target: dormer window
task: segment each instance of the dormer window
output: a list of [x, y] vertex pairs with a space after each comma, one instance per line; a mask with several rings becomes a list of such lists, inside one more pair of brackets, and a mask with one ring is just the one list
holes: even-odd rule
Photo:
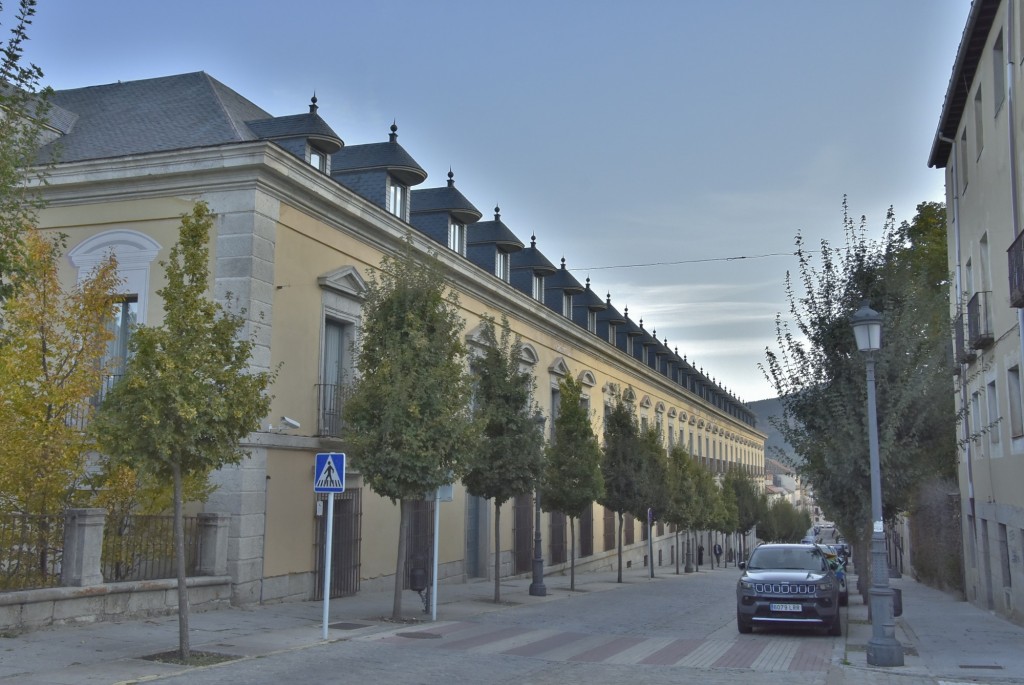
[[465, 257], [466, 251], [466, 225], [453, 221], [449, 223], [448, 238], [448, 248]]
[[572, 318], [572, 295], [570, 294], [563, 293], [562, 314], [567, 318]]
[[596, 334], [597, 332], [597, 312], [594, 310], [588, 310], [587, 315], [587, 328], [589, 332]]
[[307, 148], [308, 151], [307, 160], [311, 166], [324, 173], [328, 173], [327, 162], [329, 156], [310, 144]]
[[632, 357], [634, 353], [634, 343], [633, 345], [634, 338], [630, 335], [626, 335], [626, 353]]
[[608, 342], [613, 345], [616, 344], [616, 324], [609, 322], [608, 329]]
[[395, 180], [394, 178], [389, 177], [388, 200], [388, 211], [403, 220], [407, 220], [408, 191], [408, 187]]
[[543, 302], [544, 298], [544, 276], [535, 273], [533, 277], [532, 286], [532, 297], [536, 300]]
[[506, 282], [510, 282], [511, 260], [511, 254], [498, 250], [496, 254], [495, 271], [495, 275], [502, 280]]

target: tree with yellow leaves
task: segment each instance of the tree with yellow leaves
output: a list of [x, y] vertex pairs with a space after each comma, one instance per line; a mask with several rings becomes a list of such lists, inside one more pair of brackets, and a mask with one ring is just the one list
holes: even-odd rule
[[65, 289], [57, 279], [60, 243], [31, 230], [26, 232], [27, 274], [20, 280], [18, 294], [4, 303], [5, 327], [0, 336], [0, 496], [3, 510], [26, 513], [59, 513], [73, 501], [86, 469], [85, 456], [95, 446], [80, 427], [87, 422], [93, 408], [90, 399], [98, 395], [104, 371], [100, 363], [112, 334], [107, 325], [119, 283], [113, 256], [73, 288]]
[[[2, 303], [4, 327], [0, 334], [0, 513], [23, 516], [60, 515], [84, 495], [80, 489], [87, 472], [87, 456], [95, 446], [82, 427], [90, 418], [94, 399], [100, 391], [104, 370], [100, 362], [112, 334], [107, 327], [119, 281], [112, 256], [71, 289], [62, 286], [57, 275], [62, 246], [60, 237], [47, 237], [32, 228], [23, 232], [25, 266], [14, 295]], [[7, 560], [4, 568], [13, 573], [46, 573], [48, 550], [59, 547], [60, 540], [50, 540], [44, 525], [34, 546], [33, 563]]]

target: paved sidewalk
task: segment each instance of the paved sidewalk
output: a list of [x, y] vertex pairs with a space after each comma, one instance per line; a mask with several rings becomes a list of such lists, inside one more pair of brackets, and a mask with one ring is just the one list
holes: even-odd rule
[[[851, 596], [844, 642], [837, 646], [827, 678], [827, 685], [928, 685], [959, 682], [1024, 684], [1024, 628], [906, 578], [892, 579], [892, 585], [903, 590], [904, 615], [897, 619], [897, 638], [906, 648], [904, 667], [880, 668], [867, 666], [865, 646], [872, 633], [866, 610], [858, 595]], [[177, 616], [53, 628], [0, 638], [0, 685], [109, 684], [153, 679], [188, 671], [185, 667], [146, 660], [141, 657], [177, 648]], [[192, 650], [255, 657], [322, 644], [322, 602], [300, 602], [213, 611], [190, 615]], [[502, 581], [502, 605], [492, 604], [493, 584], [486, 581], [440, 586], [438, 620], [454, 621], [540, 602], [556, 602], [570, 597], [568, 577], [546, 577], [547, 597], [530, 597], [528, 578]], [[395, 629], [385, 618], [391, 614], [391, 592], [364, 592], [355, 597], [331, 600], [329, 642]], [[577, 574], [577, 587], [592, 592], [619, 590], [614, 572]], [[406, 593], [402, 615], [411, 623], [426, 621], [422, 605], [413, 593]], [[749, 682], [750, 674], [737, 671], [737, 682]], [[631, 578], [645, 575], [643, 568], [626, 571]], [[735, 567], [730, 567], [706, 572], [735, 574]]]
[[[1024, 627], [1011, 623], [997, 615], [905, 577], [890, 579], [890, 585], [902, 591], [903, 615], [896, 619], [896, 638], [904, 646], [905, 664], [901, 667], [883, 668], [867, 666], [865, 646], [873, 634], [868, 617], [868, 608], [858, 595], [851, 594], [846, 629], [845, 683], [931, 683], [963, 682], [982, 683], [1024, 683]], [[856, 588], [856, 575], [848, 582], [851, 589]]]

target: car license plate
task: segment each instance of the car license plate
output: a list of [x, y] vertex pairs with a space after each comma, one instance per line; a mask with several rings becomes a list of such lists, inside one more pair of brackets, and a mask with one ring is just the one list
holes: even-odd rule
[[798, 604], [784, 603], [786, 604], [774, 603], [770, 605], [770, 610], [774, 612], [802, 612], [802, 605]]

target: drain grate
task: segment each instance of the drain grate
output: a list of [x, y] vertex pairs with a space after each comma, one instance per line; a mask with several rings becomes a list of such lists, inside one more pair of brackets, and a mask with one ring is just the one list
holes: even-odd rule
[[344, 622], [340, 622], [334, 623], [328, 625], [329, 628], [341, 630], [353, 630], [362, 628], [367, 627], [367, 624]]
[[408, 632], [396, 633], [396, 636], [400, 637], [418, 639], [438, 639], [443, 638], [441, 634], [424, 631], [419, 631], [415, 632]]

